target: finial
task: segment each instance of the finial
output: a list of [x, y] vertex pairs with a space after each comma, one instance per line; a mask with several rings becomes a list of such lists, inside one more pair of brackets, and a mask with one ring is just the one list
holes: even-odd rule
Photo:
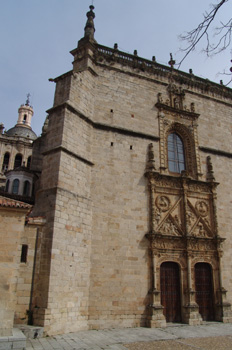
[[174, 59], [173, 61], [173, 57], [171, 52], [170, 54], [170, 61], [168, 63], [171, 67], [172, 68], [173, 68], [176, 62], [175, 61]]
[[29, 106], [30, 104], [30, 96], [31, 96], [29, 92], [27, 95], [26, 106]]
[[0, 123], [0, 135], [3, 134], [4, 126], [4, 124], [2, 123]]
[[87, 12], [86, 17], [87, 15], [87, 20], [85, 28], [85, 37], [89, 37], [88, 38], [93, 40], [94, 38], [94, 34], [95, 30], [94, 23], [95, 13], [93, 12], [94, 8], [94, 6], [92, 5], [89, 6], [90, 10], [90, 11]]
[[211, 157], [209, 156], [207, 156], [207, 181], [213, 182], [214, 181], [215, 181], [214, 173], [213, 169], [212, 160], [211, 162]]
[[154, 150], [153, 145], [151, 142], [148, 146], [148, 156], [147, 167], [147, 171], [152, 172], [154, 172], [156, 168], [155, 167]]

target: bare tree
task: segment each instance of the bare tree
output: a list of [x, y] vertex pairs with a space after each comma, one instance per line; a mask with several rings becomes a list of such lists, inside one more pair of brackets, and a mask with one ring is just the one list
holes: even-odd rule
[[179, 69], [181, 65], [185, 59], [196, 47], [200, 41], [204, 38], [206, 39], [206, 45], [204, 50], [207, 56], [212, 56], [221, 52], [226, 49], [230, 47], [231, 42], [232, 28], [232, 17], [226, 23], [220, 22], [219, 26], [215, 28], [212, 35], [212, 23], [215, 22], [215, 19], [219, 11], [224, 4], [230, 0], [222, 0], [215, 4], [211, 5], [212, 8], [210, 12], [205, 12], [203, 16], [204, 16], [202, 21], [197, 27], [183, 35], [180, 36], [180, 39], [188, 43], [188, 46], [181, 50], [185, 52], [184, 56], [178, 64]]

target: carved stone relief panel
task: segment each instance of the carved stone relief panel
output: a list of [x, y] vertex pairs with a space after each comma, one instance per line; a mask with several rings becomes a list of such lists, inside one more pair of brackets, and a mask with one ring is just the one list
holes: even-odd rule
[[[158, 306], [157, 310], [162, 313], [162, 300], [160, 288], [161, 284], [160, 279], [160, 267], [163, 262], [175, 262], [180, 266], [181, 276], [182, 299], [184, 307], [182, 311], [185, 318], [189, 323], [193, 319], [201, 322], [201, 318], [195, 297], [196, 292], [195, 281], [195, 265], [198, 263], [204, 263], [209, 264], [212, 268], [213, 284], [215, 307], [217, 310], [217, 320], [222, 320], [221, 316], [224, 311], [224, 305], [226, 310], [231, 306], [227, 303], [223, 304], [224, 296], [225, 293], [222, 285], [220, 261], [223, 252], [222, 245], [224, 239], [219, 236], [217, 228], [216, 201], [216, 190], [217, 184], [214, 179], [211, 163], [208, 166], [208, 176], [207, 181], [201, 181], [187, 172], [183, 172], [177, 176], [170, 174], [163, 168], [158, 172], [155, 168], [152, 162], [154, 159], [153, 154], [148, 159], [145, 175], [148, 180], [148, 184], [150, 199], [150, 230], [145, 236], [150, 240], [151, 272], [151, 290], [156, 291], [153, 294], [152, 304]], [[165, 135], [165, 125], [171, 125], [163, 123], [163, 129]], [[152, 316], [157, 317], [156, 312]], [[178, 102], [173, 101], [174, 105]]]
[[154, 226], [157, 232], [164, 235], [175, 236], [181, 236], [184, 234], [183, 229], [181, 213], [182, 212], [181, 208], [182, 200], [180, 196], [172, 195], [167, 196], [163, 194], [162, 195], [155, 193], [155, 204], [153, 220], [154, 220]]
[[213, 230], [211, 217], [210, 206], [210, 201], [207, 199], [188, 198], [187, 209], [187, 219], [188, 229], [189, 235], [191, 235], [195, 237], [214, 237]]

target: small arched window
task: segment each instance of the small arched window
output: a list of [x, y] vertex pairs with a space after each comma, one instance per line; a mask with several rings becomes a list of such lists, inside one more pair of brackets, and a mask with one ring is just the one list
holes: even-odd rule
[[185, 165], [184, 147], [181, 139], [176, 133], [172, 133], [168, 135], [168, 167], [170, 172], [181, 173], [186, 168]]
[[21, 166], [22, 162], [22, 155], [20, 154], [18, 154], [15, 156], [14, 169]]
[[31, 161], [31, 156], [29, 156], [27, 160], [27, 168], [30, 169]]
[[19, 181], [20, 180], [16, 179], [13, 181], [12, 192], [14, 194], [18, 194], [19, 188]]
[[6, 152], [4, 156], [2, 167], [3, 172], [4, 171], [7, 171], [8, 169], [9, 164], [10, 154], [9, 152]]
[[30, 182], [26, 180], [24, 183], [23, 195], [25, 196], [29, 196], [30, 192]]

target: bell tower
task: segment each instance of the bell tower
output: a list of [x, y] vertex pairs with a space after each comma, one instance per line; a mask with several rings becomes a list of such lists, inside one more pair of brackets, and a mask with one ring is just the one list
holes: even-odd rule
[[30, 99], [29, 101], [30, 95], [31, 94], [27, 94], [27, 99], [25, 104], [22, 104], [18, 110], [18, 120], [16, 126], [25, 127], [31, 129], [31, 120], [34, 113], [33, 108], [30, 104]]

